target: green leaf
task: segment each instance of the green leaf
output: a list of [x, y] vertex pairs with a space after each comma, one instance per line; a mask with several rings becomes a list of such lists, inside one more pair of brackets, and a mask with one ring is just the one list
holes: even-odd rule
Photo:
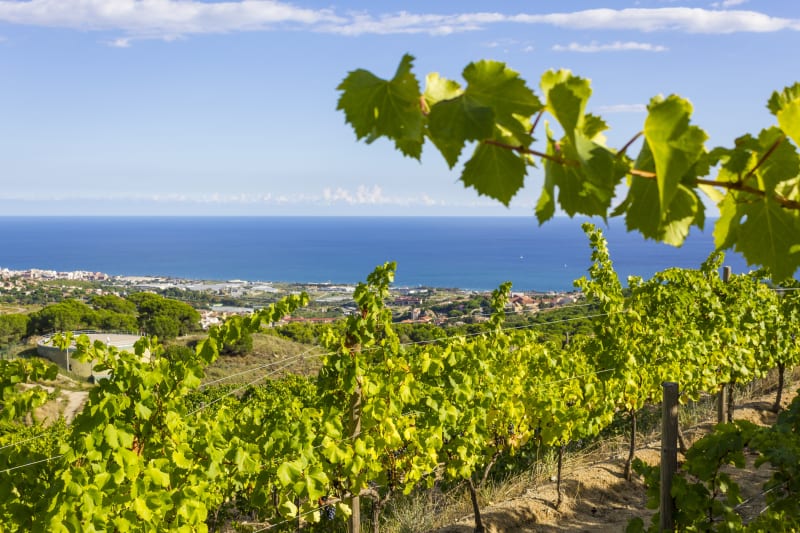
[[[575, 132], [583, 127], [585, 108], [592, 91], [588, 80], [575, 76], [568, 70], [555, 71], [551, 70], [543, 74], [541, 81], [541, 87], [547, 103], [547, 108], [556, 118], [567, 136], [574, 142]], [[595, 135], [599, 126], [593, 118], [591, 132]]]
[[[760, 186], [766, 193], [771, 194], [784, 182], [797, 178], [800, 173], [800, 158], [795, 147], [785, 140], [783, 133], [777, 127], [762, 130], [758, 139], [759, 147], [758, 154], [762, 157], [766, 157], [756, 171]], [[800, 200], [799, 198], [789, 195], [791, 199]]]
[[292, 501], [288, 500], [284, 500], [278, 507], [278, 511], [283, 517], [290, 518], [296, 516], [298, 511], [297, 507]]
[[767, 106], [771, 112], [775, 115], [778, 120], [778, 124], [785, 134], [791, 138], [798, 145], [800, 145], [800, 81], [780, 92], [774, 92], [769, 101]]
[[172, 462], [179, 468], [184, 469], [188, 469], [193, 466], [193, 462], [187, 458], [181, 450], [175, 450], [172, 454]]
[[302, 468], [293, 461], [287, 461], [280, 465], [277, 470], [277, 478], [284, 487], [288, 487], [294, 484], [302, 475]]
[[168, 473], [162, 471], [154, 466], [152, 466], [145, 469], [144, 474], [151, 479], [153, 483], [163, 488], [170, 486], [170, 477]]
[[426, 87], [423, 96], [426, 104], [430, 110], [435, 104], [441, 101], [455, 98], [463, 92], [458, 82], [441, 77], [439, 74], [434, 72], [427, 75], [426, 80]]
[[461, 178], [465, 185], [476, 189], [479, 194], [488, 196], [495, 199], [508, 206], [510, 201], [519, 189], [523, 186], [526, 173], [526, 166], [524, 161], [511, 150], [491, 144], [482, 143], [476, 149], [471, 159], [466, 163]]
[[661, 217], [665, 215], [684, 175], [688, 172], [704, 151], [704, 145], [707, 135], [698, 127], [688, 125], [693, 106], [686, 100], [673, 95], [666, 99], [654, 98], [648, 107], [648, 116], [645, 121], [644, 135], [652, 153], [658, 186], [660, 211]]
[[467, 65], [463, 72], [463, 77], [469, 83], [464, 93], [481, 104], [492, 109], [497, 124], [506, 130], [522, 144], [524, 138], [529, 140], [530, 122], [530, 117], [542, 108], [541, 102], [538, 98], [527, 86], [525, 82], [516, 71], [509, 68], [502, 62], [484, 60]]
[[555, 187], [559, 189], [557, 198], [559, 206], [570, 216], [580, 213], [592, 216], [605, 216], [613, 198], [616, 185], [624, 176], [625, 167], [619, 164], [615, 156], [605, 147], [588, 139], [578, 131], [572, 137], [576, 144], [567, 136], [557, 143], [550, 138], [547, 154], [564, 162], [544, 160], [545, 180], [543, 190], [536, 208], [536, 214], [540, 224], [552, 217], [555, 211]]
[[[750, 157], [750, 172], [756, 188], [766, 192], [762, 197], [747, 192], [731, 191], [720, 205], [720, 216], [715, 227], [714, 238], [718, 249], [733, 248], [741, 253], [749, 264], [764, 265], [776, 279], [783, 279], [792, 275], [800, 265], [800, 251], [797, 247], [796, 236], [800, 231], [800, 210], [785, 208], [774, 196], [774, 192], [797, 201], [797, 177], [800, 172], [800, 159], [794, 146], [787, 142], [780, 142], [783, 134], [776, 128], [769, 128], [761, 132], [758, 138], [758, 146], [748, 146], [756, 151]], [[756, 161], [771, 150], [771, 154], [756, 168]]]
[[475, 99], [465, 93], [452, 99], [439, 102], [432, 107], [429, 117], [429, 132], [432, 140], [444, 157], [451, 169], [455, 166], [466, 141], [484, 140], [491, 137], [494, 130], [494, 114], [491, 108], [483, 105]]
[[317, 467], [308, 474], [306, 476], [306, 489], [310, 500], [317, 500], [328, 493], [329, 478], [321, 468]]
[[407, 54], [402, 59], [392, 80], [384, 80], [363, 69], [350, 72], [337, 89], [342, 92], [336, 109], [344, 111], [347, 122], [353, 127], [358, 139], [366, 138], [369, 143], [382, 136], [392, 139], [399, 150], [406, 155], [419, 159], [423, 142], [423, 116], [420, 108], [421, 96], [417, 79], [411, 71], [413, 63], [413, 57]]
[[[676, 246], [682, 245], [689, 232], [690, 227], [695, 224], [701, 227], [704, 221], [703, 204], [694, 190], [680, 183], [668, 209], [661, 215], [658, 186], [655, 180], [633, 175], [626, 200], [615, 211], [611, 216], [617, 216], [624, 213], [627, 231], [639, 230], [644, 237]], [[654, 163], [648, 143], [645, 141], [636, 163], [636, 169], [654, 172]]]
[[147, 522], [152, 519], [153, 515], [146, 502], [146, 501], [141, 498], [135, 498], [133, 501], [133, 508], [136, 513], [138, 517]]
[[740, 194], [729, 194], [720, 205], [720, 216], [714, 229], [714, 238], [718, 249], [733, 248], [742, 254], [749, 264], [762, 265], [769, 270], [774, 279], [784, 279], [793, 275], [800, 265], [800, 251], [796, 246], [796, 237], [800, 232], [800, 211], [785, 209], [769, 197], [754, 199], [749, 194], [744, 202], [739, 199]]
[[119, 442], [117, 428], [109, 423], [104, 430], [103, 433], [105, 440], [109, 447], [113, 448], [119, 448]]

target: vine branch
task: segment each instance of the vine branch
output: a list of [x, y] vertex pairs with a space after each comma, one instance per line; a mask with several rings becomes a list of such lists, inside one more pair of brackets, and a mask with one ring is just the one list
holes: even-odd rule
[[622, 148], [619, 152], [618, 151], [617, 157], [619, 157], [625, 154], [627, 150], [637, 139], [643, 135], [643, 131], [640, 131], [630, 139]]
[[[785, 138], [785, 136], [777, 140], [773, 144], [762, 156], [753, 168], [749, 171], [744, 180], [733, 182], [726, 182], [697, 178], [693, 181], [695, 185], [704, 185], [745, 192], [763, 198], [768, 195], [765, 191], [745, 184], [744, 181], [750, 178], [761, 165], [770, 157]], [[483, 143], [496, 146], [523, 154], [532, 155], [564, 166], [579, 167], [580, 162], [534, 150], [521, 145], [515, 146], [492, 139], [485, 139]], [[788, 209], [800, 210], [800, 201], [790, 199], [773, 191], [771, 198], [781, 206]], [[628, 174], [646, 179], [657, 179], [657, 173], [636, 169], [629, 169]], [[641, 136], [643, 132], [638, 132], [623, 148], [619, 153], [622, 153], [629, 148], [632, 143]]]
[[496, 146], [525, 154], [540, 157], [543, 159], [548, 160], [561, 165], [577, 167], [581, 165], [579, 162], [556, 156], [551, 155], [546, 153], [531, 149], [521, 145], [517, 146], [512, 145], [491, 139], [486, 139], [482, 143]]
[[785, 140], [786, 136], [781, 136], [770, 147], [759, 160], [756, 164], [748, 173], [745, 177], [743, 181], [745, 181], [752, 177], [757, 169], [769, 158], [781, 143]]

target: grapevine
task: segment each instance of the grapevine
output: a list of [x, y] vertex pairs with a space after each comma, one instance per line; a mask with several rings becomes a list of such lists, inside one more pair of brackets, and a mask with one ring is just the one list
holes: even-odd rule
[[[392, 141], [405, 156], [420, 159], [425, 141], [430, 140], [451, 169], [460, 164], [462, 184], [507, 206], [523, 187], [530, 167], [543, 167], [544, 181], [535, 212], [540, 225], [553, 217], [558, 209], [570, 216], [624, 216], [627, 230], [640, 232], [644, 237], [680, 246], [693, 226], [702, 229], [707, 220], [702, 195], [718, 206], [721, 215], [715, 224], [714, 237], [718, 250], [733, 249], [742, 254], [749, 264], [765, 266], [777, 280], [789, 277], [800, 267], [800, 187], [800, 158], [796, 149], [800, 143], [800, 82], [772, 94], [767, 105], [777, 122], [756, 134], [742, 134], [731, 147], [707, 148], [708, 134], [692, 122], [692, 103], [676, 95], [652, 97], [640, 132], [631, 132], [631, 140], [619, 148], [608, 147], [603, 133], [609, 127], [604, 119], [587, 111], [592, 91], [590, 81], [563, 70], [544, 72], [539, 83], [541, 95], [534, 94], [527, 81], [503, 62], [484, 60], [467, 64], [462, 74], [466, 85], [429, 73], [423, 90], [413, 70], [413, 56], [404, 55], [392, 79], [383, 79], [361, 68], [350, 72], [340, 84], [338, 106], [358, 138], [370, 143], [382, 137]], [[563, 133], [560, 138], [542, 117], [546, 116], [556, 122]], [[544, 122], [544, 147], [533, 136]], [[616, 198], [619, 185], [627, 184], [627, 194], [621, 201]], [[631, 158], [628, 153], [638, 140], [642, 143], [637, 156]], [[463, 156], [464, 149], [474, 144], [472, 155]]]
[[[384, 304], [396, 268], [392, 262], [378, 267], [353, 293], [358, 312], [349, 317], [344, 328], [332, 328], [325, 337], [326, 353], [317, 379], [289, 378], [275, 381], [266, 365], [242, 386], [200, 386], [206, 365], [242, 336], [271, 325], [306, 302], [306, 295], [293, 296], [248, 317], [235, 317], [215, 329], [192, 351], [166, 352], [154, 337], [141, 339], [133, 354], [77, 338], [76, 357], [96, 361], [96, 370], [110, 373], [90, 393], [88, 403], [72, 424], [28, 428], [18, 423], [42, 400], [41, 391], [19, 389], [18, 382], [52, 378], [52, 368], [33, 361], [3, 362], [0, 447], [0, 527], [8, 531], [203, 530], [230, 521], [259, 530], [292, 521], [355, 520], [362, 496], [372, 500], [372, 528], [377, 529], [382, 508], [395, 495], [442, 482], [463, 483], [471, 493], [477, 530], [483, 527], [479, 494], [495, 465], [531, 444], [556, 448], [599, 434], [619, 412], [635, 417], [639, 409], [656, 399], [661, 380], [679, 377], [683, 402], [714, 391], [727, 382], [746, 382], [776, 366], [796, 363], [797, 347], [792, 328], [798, 305], [794, 290], [781, 296], [759, 274], [735, 276], [725, 284], [717, 272], [723, 258], [715, 253], [699, 270], [668, 269], [649, 280], [630, 279], [626, 291], [615, 273], [602, 232], [586, 226], [594, 260], [588, 276], [577, 283], [598, 311], [592, 336], [572, 338], [570, 343], [543, 341], [533, 327], [505, 327], [504, 308], [512, 286], [504, 284], [492, 295], [493, 315], [481, 332], [418, 344], [402, 344], [394, 330], [391, 312]], [[796, 478], [783, 453], [795, 447], [797, 408], [793, 403], [776, 434], [747, 433], [745, 442], [762, 443], [764, 460], [778, 465], [781, 484]], [[790, 520], [796, 510], [776, 491], [775, 509]], [[722, 477], [703, 479], [712, 496]], [[700, 505], [707, 520], [707, 503], [686, 501], [683, 506]], [[714, 454], [691, 452], [695, 462]], [[784, 448], [764, 448], [770, 438]], [[687, 499], [698, 490], [686, 484]]]

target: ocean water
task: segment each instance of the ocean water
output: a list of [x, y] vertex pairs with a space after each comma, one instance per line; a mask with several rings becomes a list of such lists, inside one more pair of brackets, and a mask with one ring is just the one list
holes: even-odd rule
[[[164, 275], [189, 279], [353, 283], [364, 279], [375, 266], [391, 260], [398, 262], [396, 286], [430, 286], [485, 290], [494, 288], [504, 281], [511, 281], [516, 290], [572, 290], [574, 280], [585, 275], [590, 263], [590, 249], [579, 219], [557, 218], [540, 227], [533, 216], [527, 217], [90, 217], [0, 217], [0, 268], [102, 271], [111, 275]], [[680, 249], [644, 240], [638, 233], [627, 233], [621, 220], [612, 220], [610, 227], [598, 224], [605, 231], [613, 263], [624, 281], [629, 274], [649, 278], [657, 271], [674, 266], [696, 269], [713, 249], [712, 222], [704, 233], [694, 232]], [[725, 262], [737, 273], [749, 270], [742, 258], [728, 251]]]

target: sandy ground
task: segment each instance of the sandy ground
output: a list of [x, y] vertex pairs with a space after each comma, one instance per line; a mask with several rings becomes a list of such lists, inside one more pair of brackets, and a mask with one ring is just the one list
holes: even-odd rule
[[[630, 483], [623, 478], [624, 452], [612, 455], [589, 457], [583, 465], [565, 467], [562, 485], [564, 496], [561, 506], [556, 510], [555, 504], [557, 500], [556, 483], [548, 481], [538, 486], [528, 488], [523, 495], [513, 499], [485, 507], [482, 514], [484, 525], [489, 532], [624, 532], [630, 519], [641, 516], [647, 526], [655, 511], [646, 508], [646, 489], [636, 474]], [[756, 469], [752, 464], [755, 457], [749, 457], [746, 469], [729, 471], [740, 486], [745, 503], [740, 506], [743, 517], [756, 516], [764, 507], [763, 484], [772, 476], [768, 464]], [[769, 410], [775, 394], [771, 394], [747, 403], [735, 409], [735, 418], [763, 425], [771, 425], [777, 416]], [[660, 441], [647, 442], [636, 453], [637, 457], [652, 465], [660, 462]], [[449, 526], [439, 529], [436, 533], [471, 533], [474, 529], [474, 518], [470, 515]], [[705, 423], [685, 432], [690, 440], [697, 439], [710, 430], [712, 423]], [[791, 400], [793, 395], [785, 394], [782, 403], [785, 407]]]
[[[37, 420], [45, 424], [56, 420], [62, 415], [69, 424], [82, 409], [88, 397], [88, 391], [72, 390], [78, 384], [73, 380], [63, 375], [59, 375], [52, 385], [39, 384], [38, 386], [50, 393], [57, 391], [57, 397], [35, 410], [34, 414]], [[34, 386], [26, 384], [22, 386]]]

